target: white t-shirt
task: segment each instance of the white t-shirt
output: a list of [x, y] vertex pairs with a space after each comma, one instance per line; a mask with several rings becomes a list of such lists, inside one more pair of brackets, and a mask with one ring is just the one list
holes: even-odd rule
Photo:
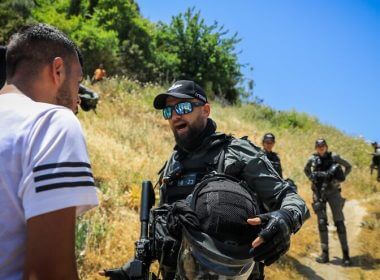
[[35, 102], [20, 92], [12, 84], [3, 88], [0, 95], [0, 280], [7, 280], [22, 279], [25, 253], [26, 227], [26, 222], [29, 218], [68, 207], [76, 206], [77, 215], [93, 207], [98, 204], [97, 196], [85, 142], [79, 121], [71, 111], [63, 107], [39, 102]]

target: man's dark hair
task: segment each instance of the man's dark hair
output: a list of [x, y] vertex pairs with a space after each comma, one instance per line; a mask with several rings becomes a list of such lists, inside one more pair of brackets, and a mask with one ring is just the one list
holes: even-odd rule
[[42, 67], [52, 62], [57, 57], [62, 57], [65, 61], [79, 53], [77, 48], [75, 45], [64, 33], [53, 27], [45, 24], [34, 24], [36, 25], [23, 26], [18, 32], [11, 36], [7, 49], [6, 58], [6, 66], [7, 80], [13, 76], [18, 68], [22, 67], [28, 71], [28, 76], [32, 77], [40, 71]]

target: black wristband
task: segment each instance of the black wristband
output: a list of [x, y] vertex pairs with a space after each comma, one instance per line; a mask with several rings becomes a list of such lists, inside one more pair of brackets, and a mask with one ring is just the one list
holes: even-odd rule
[[297, 211], [293, 209], [282, 209], [285, 210], [290, 214], [291, 220], [291, 229], [292, 233], [296, 233], [301, 227], [302, 225], [302, 219], [301, 214]]

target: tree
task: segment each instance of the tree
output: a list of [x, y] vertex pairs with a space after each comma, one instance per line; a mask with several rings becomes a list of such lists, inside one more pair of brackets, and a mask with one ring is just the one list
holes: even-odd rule
[[227, 37], [228, 31], [222, 26], [220, 27], [216, 21], [211, 25], [207, 25], [198, 12], [193, 9], [188, 9], [185, 13], [173, 17], [169, 25], [161, 22], [157, 26], [155, 36], [156, 52], [158, 60], [158, 66], [161, 72], [168, 76], [168, 79], [192, 79], [216, 95], [224, 98], [231, 102], [237, 101], [239, 97], [239, 92], [237, 85], [240, 81], [242, 76], [235, 47], [240, 40], [235, 33], [232, 37]]
[[34, 22], [31, 16], [31, 9], [35, 6], [35, 2], [31, 0], [2, 0], [0, 4], [0, 44], [5, 45], [12, 34], [16, 32], [19, 28], [26, 24]]
[[[117, 31], [107, 30], [101, 27], [95, 18], [86, 18], [84, 9], [78, 8], [73, 8], [74, 4], [80, 6], [81, 2], [66, 0], [59, 1], [47, 0], [38, 0], [38, 4], [32, 11], [32, 15], [35, 20], [39, 22], [43, 22], [54, 26], [66, 33], [76, 43], [83, 54], [84, 58], [84, 73], [91, 76], [96, 68], [100, 63], [104, 64], [110, 74], [116, 73], [119, 65], [118, 49], [119, 43]], [[74, 10], [79, 10], [79, 15], [71, 14]]]
[[143, 82], [149, 81], [167, 83], [180, 79], [189, 79], [194, 80], [204, 88], [210, 96], [218, 96], [232, 103], [237, 101], [248, 92], [241, 86], [242, 76], [235, 47], [240, 41], [236, 34], [232, 35], [216, 22], [210, 25], [206, 24], [199, 11], [192, 9], [173, 17], [170, 24], [160, 23], [154, 24], [142, 17], [138, 6], [134, 0], [4, 0], [0, 5], [0, 43], [4, 42], [21, 26], [28, 22], [41, 22], [51, 24], [66, 33], [79, 47], [85, 56], [84, 73], [90, 76], [99, 64], [103, 63], [109, 74], [125, 74]]
[[99, 0], [95, 8], [94, 16], [97, 20], [102, 28], [118, 32], [117, 33], [120, 44], [120, 49], [121, 63], [127, 74], [136, 78], [142, 81], [151, 81], [155, 79], [155, 74], [154, 53], [151, 34], [154, 29], [154, 25], [141, 16], [138, 5], [133, 0]]

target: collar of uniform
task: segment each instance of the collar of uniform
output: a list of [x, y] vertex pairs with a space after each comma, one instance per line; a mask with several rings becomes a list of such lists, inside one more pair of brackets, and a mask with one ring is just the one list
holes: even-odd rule
[[202, 144], [201, 147], [207, 144], [209, 144], [210, 147], [212, 147], [219, 144], [224, 142], [232, 137], [231, 135], [227, 135], [227, 134], [219, 132], [215, 132], [215, 133], [206, 138]]
[[314, 156], [322, 158], [327, 158], [332, 156], [332, 152], [327, 151], [326, 153], [321, 156], [317, 153], [314, 153]]
[[175, 159], [180, 161], [183, 158], [190, 154], [198, 153], [199, 152], [203, 150], [209, 150], [227, 141], [233, 137], [224, 133], [219, 132], [215, 132], [215, 133], [205, 138], [202, 143], [198, 148], [193, 151], [189, 153], [183, 150], [177, 145], [174, 148], [175, 152], [176, 151], [175, 155]]

